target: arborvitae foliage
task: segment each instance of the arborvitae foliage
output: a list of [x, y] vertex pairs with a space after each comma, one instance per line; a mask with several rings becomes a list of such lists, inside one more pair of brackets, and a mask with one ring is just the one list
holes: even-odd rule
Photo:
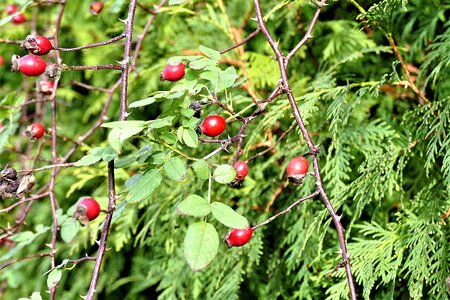
[[[108, 198], [107, 162], [115, 158], [115, 180], [118, 197], [97, 290], [98, 299], [346, 299], [350, 298], [344, 270], [336, 267], [341, 259], [337, 233], [321, 198], [309, 199], [283, 216], [257, 230], [248, 245], [230, 249], [222, 242], [211, 265], [195, 273], [186, 261], [183, 245], [187, 230], [194, 223], [212, 223], [221, 240], [229, 230], [214, 213], [193, 218], [180, 214], [177, 208], [191, 194], [228, 205], [255, 226], [298, 199], [315, 191], [314, 177], [308, 176], [300, 187], [289, 184], [284, 171], [290, 158], [310, 152], [297, 127], [287, 97], [281, 96], [266, 106], [264, 113], [248, 124], [239, 160], [246, 160], [270, 147], [270, 151], [248, 162], [250, 172], [238, 189], [208, 180], [217, 166], [231, 163], [236, 150], [235, 144], [209, 158], [207, 166], [194, 163], [217, 149], [221, 144], [199, 143], [197, 127], [206, 115], [218, 114], [230, 119], [222, 138], [236, 135], [241, 125], [231, 113], [212, 103], [214, 94], [238, 116], [251, 116], [256, 101], [265, 99], [279, 85], [279, 68], [263, 35], [258, 35], [242, 47], [221, 55], [217, 53], [243, 39], [257, 29], [252, 1], [196, 1], [170, 1], [155, 16], [128, 82], [129, 122], [105, 124], [75, 149], [67, 162], [78, 162], [58, 174], [54, 191], [59, 203], [57, 214], [61, 229], [57, 237], [56, 270], [62, 271], [56, 294], [59, 299], [75, 299], [87, 293], [94, 265], [91, 261], [78, 262], [75, 266], [69, 261], [96, 255], [104, 216], [83, 227], [71, 219], [76, 201], [85, 194], [96, 198], [106, 210]], [[325, 187], [345, 229], [358, 299], [449, 299], [450, 266], [450, 40], [449, 3], [442, 0], [398, 0], [364, 1], [331, 1], [322, 9], [310, 41], [289, 61], [288, 80], [308, 130], [320, 150], [319, 160]], [[27, 209], [27, 202], [5, 212], [17, 200], [0, 199], [0, 299], [30, 297], [34, 291], [47, 298], [47, 277], [51, 267], [49, 257], [19, 259], [33, 254], [48, 253], [52, 230], [52, 211], [47, 197], [34, 201], [24, 223], [12, 235], [8, 230]], [[21, 104], [35, 98], [35, 81], [10, 72], [8, 64], [0, 69], [0, 119], [4, 127], [0, 132], [0, 169], [8, 165], [25, 171], [53, 164], [50, 142], [29, 142], [22, 134], [32, 118], [41, 118], [50, 126], [51, 114], [50, 104], [22, 109]], [[58, 158], [64, 157], [80, 137], [96, 123], [106, 102], [112, 101], [102, 122], [119, 120], [119, 92], [108, 96], [100, 89], [85, 88], [77, 82], [108, 89], [121, 77], [118, 70], [62, 71], [57, 97]], [[129, 1], [107, 1], [103, 12], [94, 17], [89, 14], [89, 0], [66, 1], [58, 44], [67, 48], [107, 40], [122, 33]], [[269, 31], [275, 35], [284, 53], [292, 49], [307, 30], [317, 8], [310, 0], [260, 1]], [[122, 58], [123, 48], [114, 44], [75, 52], [60, 52], [67, 66], [116, 64]], [[27, 1], [15, 1], [38, 18], [37, 30], [50, 36], [58, 15], [59, 5], [28, 6]], [[30, 33], [30, 28], [5, 22], [0, 25], [0, 54], [6, 58], [20, 51], [18, 45], [6, 43], [1, 39], [20, 40]], [[160, 82], [159, 75], [169, 58], [187, 63], [186, 77], [178, 83]], [[158, 1], [138, 1], [133, 34], [137, 41]], [[36, 185], [31, 196], [51, 180], [50, 170], [35, 171]], [[201, 117], [195, 116], [191, 102], [202, 103]]]

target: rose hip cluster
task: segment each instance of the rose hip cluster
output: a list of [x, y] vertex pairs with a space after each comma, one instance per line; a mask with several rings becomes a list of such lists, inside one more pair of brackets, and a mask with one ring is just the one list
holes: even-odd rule
[[[309, 169], [309, 164], [307, 159], [303, 156], [299, 156], [294, 158], [288, 163], [286, 171], [288, 176], [289, 181], [296, 185], [300, 185], [303, 181]], [[202, 121], [199, 127], [201, 133], [210, 137], [215, 137], [223, 133], [226, 128], [226, 121], [221, 115], [210, 115]], [[249, 227], [250, 228], [240, 229], [235, 228], [228, 232], [225, 238], [226, 244], [230, 247], [239, 247], [244, 245], [250, 241], [253, 233], [253, 228]], [[167, 64], [166, 66], [160, 75], [161, 80], [165, 80], [174, 82], [182, 79], [185, 75], [185, 64], [181, 63], [175, 64]], [[230, 185], [234, 187], [239, 186], [247, 175], [249, 170], [246, 161], [237, 161], [233, 166], [236, 171], [236, 177]]]
[[11, 21], [15, 24], [20, 24], [25, 22], [26, 20], [26, 18], [24, 14], [22, 13], [17, 13], [18, 8], [17, 7], [17, 6], [13, 4], [10, 4], [5, 7], [5, 10], [8, 15], [12, 15]]
[[29, 51], [31, 53], [22, 57], [15, 55], [12, 58], [12, 71], [18, 71], [27, 76], [33, 77], [42, 75], [45, 72], [47, 65], [45, 61], [41, 56], [48, 54], [53, 48], [53, 46], [48, 38], [38, 35], [28, 35], [22, 44], [21, 47]]

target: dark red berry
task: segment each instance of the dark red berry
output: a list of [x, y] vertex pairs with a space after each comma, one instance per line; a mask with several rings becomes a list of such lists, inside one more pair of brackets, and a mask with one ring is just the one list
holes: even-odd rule
[[177, 64], [179, 65], [175, 65], [167, 64], [163, 71], [160, 75], [161, 80], [176, 81], [177, 81], [183, 78], [185, 74], [185, 64], [181, 63]]
[[229, 247], [233, 247], [234, 246], [239, 247], [244, 245], [249, 242], [252, 236], [253, 230], [252, 228], [249, 228], [245, 229], [233, 229], [226, 235], [225, 240], [225, 241]]
[[17, 6], [13, 4], [10, 4], [6, 6], [5, 10], [9, 16], [10, 15], [11, 15], [17, 12]]
[[27, 76], [38, 76], [45, 72], [46, 68], [46, 63], [40, 56], [29, 54], [22, 57], [13, 56], [12, 61], [13, 64], [12, 69], [14, 71], [19, 70], [23, 74]]
[[200, 126], [202, 133], [208, 136], [213, 137], [220, 135], [225, 129], [226, 127], [226, 123], [225, 119], [221, 116], [217, 115], [211, 115], [213, 116], [209, 116], [204, 119]]
[[74, 219], [79, 219], [83, 224], [87, 224], [88, 221], [91, 221], [95, 219], [99, 216], [101, 209], [99, 203], [94, 199], [90, 197], [86, 197], [78, 201], [74, 215]]
[[24, 14], [20, 13], [15, 15], [14, 15], [11, 20], [14, 24], [20, 24], [25, 22], [26, 20], [26, 18]]
[[39, 83], [39, 92], [45, 95], [51, 95], [55, 85], [54, 82], [55, 81], [47, 80], [41, 80]]
[[299, 156], [294, 158], [288, 163], [287, 168], [287, 172], [288, 176], [299, 175], [305, 175], [308, 171], [309, 166], [308, 161], [305, 157], [301, 156]]
[[299, 156], [294, 158], [288, 163], [286, 172], [287, 172], [289, 180], [296, 185], [297, 185], [301, 184], [304, 178], [308, 171], [309, 165], [308, 161], [305, 157], [301, 156]]
[[234, 164], [234, 167], [237, 173], [237, 175], [236, 179], [239, 180], [243, 180], [246, 176], [248, 173], [248, 166], [246, 162], [242, 161], [239, 161]]
[[90, 12], [92, 15], [96, 15], [100, 13], [102, 11], [104, 3], [99, 1], [95, 1], [90, 4]]
[[26, 130], [26, 135], [31, 139], [39, 139], [43, 136], [45, 132], [45, 128], [42, 124], [38, 123], [32, 123]]
[[44, 37], [45, 36], [33, 35], [28, 35], [22, 44], [22, 47], [26, 49], [32, 53], [38, 55], [45, 55], [49, 53], [53, 48], [53, 46], [48, 38]]

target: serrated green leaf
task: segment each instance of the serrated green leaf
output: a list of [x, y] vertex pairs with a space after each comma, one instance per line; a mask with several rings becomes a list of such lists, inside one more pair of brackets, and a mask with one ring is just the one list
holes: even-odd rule
[[223, 184], [227, 184], [232, 182], [236, 177], [236, 170], [231, 165], [225, 164], [217, 167], [214, 172], [213, 175], [214, 180], [219, 183]]
[[206, 47], [202, 45], [200, 45], [199, 48], [199, 50], [203, 53], [209, 58], [213, 60], [217, 61], [219, 60], [221, 56], [219, 52], [210, 48]]
[[139, 179], [133, 184], [128, 187], [130, 189], [128, 202], [131, 203], [137, 202], [147, 198], [152, 194], [157, 187], [161, 184], [162, 176], [159, 170], [153, 169], [139, 177]]
[[167, 116], [169, 117], [159, 118], [154, 120], [150, 122], [149, 127], [153, 129], [156, 129], [164, 127], [171, 126], [172, 124], [172, 122], [175, 117], [176, 116]]
[[204, 222], [200, 222], [189, 225], [184, 241], [184, 255], [187, 262], [193, 271], [199, 271], [207, 267], [212, 261], [217, 254], [219, 243], [219, 238], [216, 230], [211, 224]]
[[232, 208], [225, 204], [220, 202], [214, 202], [210, 204], [211, 211], [215, 218], [221, 223], [226, 226], [231, 228], [244, 229], [249, 228], [249, 223], [247, 219], [233, 210]]
[[196, 160], [192, 165], [192, 169], [193, 167], [194, 171], [198, 177], [198, 178], [203, 179], [209, 179], [210, 175], [211, 175], [208, 163], [204, 160]]
[[183, 141], [187, 146], [193, 148], [197, 148], [199, 144], [198, 137], [197, 133], [192, 129], [190, 128], [185, 128], [183, 131], [182, 135]]
[[80, 159], [80, 160], [75, 163], [75, 166], [87, 166], [92, 165], [96, 163], [101, 160], [101, 157], [96, 156], [94, 155], [88, 154]]
[[216, 66], [216, 62], [204, 57], [200, 58], [200, 59], [190, 62], [189, 65], [190, 68], [195, 70], [199, 70], [203, 69], [207, 67]]
[[109, 143], [114, 150], [119, 153], [121, 152], [121, 147], [124, 141], [129, 138], [141, 132], [144, 128], [145, 127], [130, 127], [124, 128], [116, 127], [111, 130], [108, 136], [108, 139]]
[[157, 98], [153, 97], [150, 97], [143, 99], [135, 101], [135, 102], [130, 103], [129, 108], [136, 108], [146, 106], [155, 103], [157, 100]]
[[185, 199], [178, 205], [177, 210], [180, 214], [192, 216], [197, 217], [203, 217], [207, 215], [211, 212], [208, 201], [204, 198], [200, 196], [193, 194], [191, 195], [190, 195]]
[[47, 286], [49, 290], [56, 286], [60, 280], [62, 276], [62, 271], [59, 269], [53, 269], [48, 275], [47, 282]]
[[177, 157], [173, 157], [164, 164], [164, 170], [166, 174], [170, 179], [175, 180], [179, 180], [183, 178], [186, 175], [187, 171], [186, 166], [184, 161]]

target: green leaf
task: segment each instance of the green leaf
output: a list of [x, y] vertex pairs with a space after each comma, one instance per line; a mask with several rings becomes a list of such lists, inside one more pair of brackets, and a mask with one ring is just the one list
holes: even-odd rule
[[60, 280], [62, 276], [62, 271], [59, 269], [53, 269], [48, 275], [47, 281], [47, 285], [49, 290], [56, 286]]
[[164, 165], [164, 170], [166, 174], [170, 179], [175, 180], [180, 180], [186, 175], [187, 171], [186, 166], [184, 161], [177, 157], [174, 157], [167, 161]]
[[177, 210], [180, 214], [192, 216], [197, 217], [203, 217], [207, 215], [211, 212], [208, 201], [204, 198], [200, 196], [193, 194], [191, 195], [190, 195], [185, 199], [178, 205]]
[[119, 153], [121, 152], [121, 147], [124, 141], [129, 138], [137, 134], [142, 131], [145, 127], [132, 127], [122, 128], [116, 127], [118, 128], [113, 128], [110, 132], [108, 136], [108, 139], [109, 143], [114, 150]]
[[61, 229], [60, 234], [61, 232], [61, 237], [65, 243], [69, 243], [74, 239], [77, 234], [79, 230], [79, 223], [74, 220], [71, 218], [65, 222], [61, 225]]
[[183, 3], [187, 1], [185, 0], [170, 0], [169, 2], [169, 6], [182, 4]]
[[234, 67], [230, 67], [222, 71], [220, 71], [219, 76], [219, 84], [217, 88], [216, 92], [220, 92], [224, 90], [233, 86], [235, 82], [239, 77], [236, 73], [236, 71]]
[[40, 292], [33, 292], [33, 294], [32, 294], [30, 299], [33, 300], [42, 300], [42, 295], [41, 297]]
[[215, 256], [216, 256], [219, 244], [219, 238], [216, 230], [211, 224], [204, 222], [200, 222], [189, 225], [184, 241], [184, 255], [187, 262], [193, 271], [199, 271], [207, 267], [211, 263]]
[[117, 152], [112, 148], [109, 146], [105, 146], [107, 147], [98, 147], [91, 149], [90, 154], [100, 157], [103, 161], [108, 162], [116, 158], [117, 156]]
[[208, 163], [204, 160], [196, 160], [192, 165], [192, 169], [193, 167], [194, 171], [198, 177], [198, 178], [203, 179], [209, 179], [210, 175], [210, 171]]
[[190, 68], [195, 70], [199, 70], [203, 69], [207, 67], [216, 67], [216, 62], [204, 57], [200, 58], [200, 59], [190, 62], [189, 65]]
[[153, 129], [156, 129], [164, 127], [171, 126], [172, 124], [172, 122], [175, 117], [176, 116], [167, 116], [169, 117], [160, 118], [150, 121], [150, 123], [149, 127]]
[[162, 176], [159, 170], [153, 169], [143, 175], [133, 184], [129, 188], [130, 191], [128, 197], [129, 197], [128, 202], [131, 203], [137, 202], [147, 198], [152, 194], [157, 187], [161, 184]]
[[214, 172], [213, 175], [214, 180], [219, 183], [223, 184], [227, 184], [233, 181], [236, 177], [236, 170], [231, 165], [225, 164], [217, 167]]
[[149, 97], [144, 99], [143, 99], [132, 102], [129, 106], [129, 108], [135, 108], [149, 105], [155, 103], [157, 100], [157, 98], [153, 97]]
[[92, 165], [96, 163], [101, 160], [101, 157], [96, 156], [94, 155], [88, 154], [80, 159], [80, 160], [75, 163], [75, 166], [87, 166]]
[[219, 52], [215, 50], [209, 48], [202, 45], [200, 45], [199, 48], [199, 50], [203, 53], [209, 58], [213, 60], [217, 61], [219, 60], [221, 56]]
[[233, 210], [232, 208], [225, 204], [220, 202], [214, 202], [210, 205], [212, 213], [217, 220], [221, 223], [228, 227], [232, 228], [243, 229], [249, 228], [249, 223], [247, 219]]
[[197, 148], [199, 144], [198, 137], [197, 133], [192, 129], [190, 128], [185, 128], [182, 133], [183, 142], [189, 147], [193, 148]]

